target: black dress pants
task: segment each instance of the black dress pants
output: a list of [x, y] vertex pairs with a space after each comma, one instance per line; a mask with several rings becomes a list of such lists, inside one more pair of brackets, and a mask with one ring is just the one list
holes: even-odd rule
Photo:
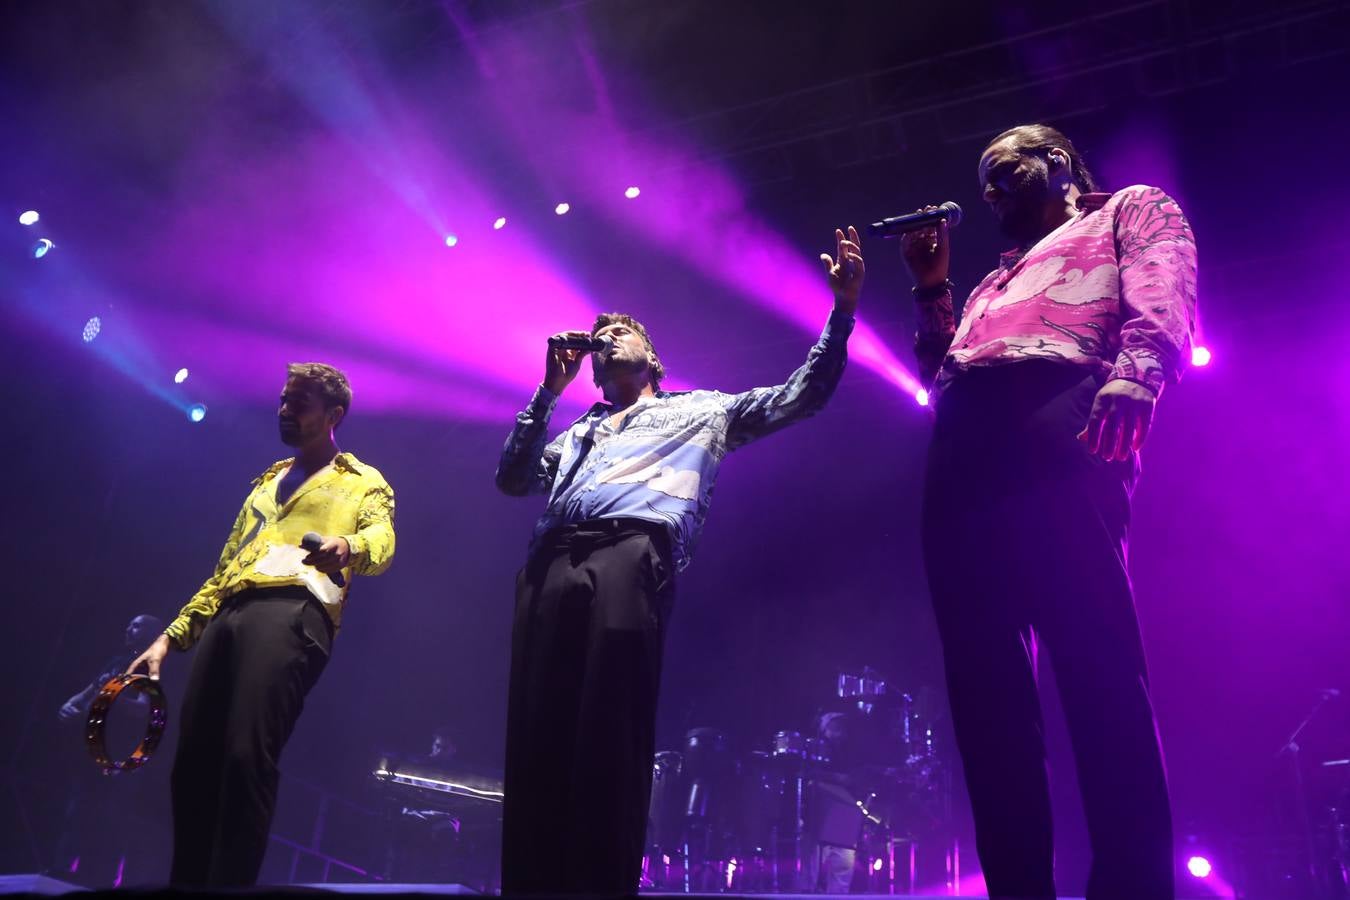
[[959, 377], [941, 398], [926, 473], [922, 528], [926, 568], [943, 649], [952, 717], [974, 813], [979, 854], [991, 897], [1053, 897], [1053, 835], [1036, 667], [1037, 642], [1048, 648], [1068, 724], [1093, 852], [1087, 897], [1156, 900], [1174, 896], [1172, 832], [1166, 777], [1126, 558], [1131, 495], [1138, 473], [1137, 458], [1111, 464], [1092, 457], [1074, 436], [1083, 428], [1101, 379], [1077, 367], [1045, 361], [1030, 361], [971, 371]]
[[664, 634], [675, 592], [665, 527], [634, 520], [604, 519], [561, 528], [547, 536], [518, 576], [512, 643], [506, 748], [502, 867], [502, 893], [632, 894], [637, 890], [641, 871], [655, 748], [655, 723]]
[[181, 708], [179, 738], [171, 780], [174, 842], [171, 883], [182, 886], [232, 887], [254, 885], [262, 865], [277, 795], [280, 755], [303, 708], [304, 698], [326, 666], [331, 647], [332, 623], [319, 604], [303, 586], [245, 591], [228, 598], [207, 626], [197, 645]]

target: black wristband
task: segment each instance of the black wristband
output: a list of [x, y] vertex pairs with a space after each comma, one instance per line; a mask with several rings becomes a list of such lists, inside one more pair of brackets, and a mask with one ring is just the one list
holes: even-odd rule
[[939, 284], [926, 287], [915, 286], [912, 290], [915, 299], [923, 301], [937, 299], [951, 292], [953, 285], [950, 280], [945, 279]]

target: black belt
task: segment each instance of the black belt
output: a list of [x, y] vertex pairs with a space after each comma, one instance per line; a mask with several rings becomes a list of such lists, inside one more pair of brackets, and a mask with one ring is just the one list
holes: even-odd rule
[[577, 540], [584, 541], [590, 538], [602, 539], [641, 534], [648, 536], [658, 551], [668, 563], [671, 559], [671, 545], [669, 532], [666, 525], [632, 517], [609, 517], [588, 520], [555, 527], [540, 538], [539, 548], [562, 548]]

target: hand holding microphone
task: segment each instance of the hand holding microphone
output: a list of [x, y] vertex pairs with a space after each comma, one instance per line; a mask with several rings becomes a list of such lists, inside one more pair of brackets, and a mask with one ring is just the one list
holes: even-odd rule
[[950, 252], [949, 229], [960, 223], [961, 215], [960, 209], [955, 203], [947, 202], [940, 207], [928, 206], [906, 216], [895, 217], [872, 225], [871, 229], [889, 225], [886, 234], [900, 234], [903, 257], [917, 289], [934, 287], [947, 281], [950, 267]]
[[299, 545], [309, 553], [301, 563], [313, 566], [319, 571], [327, 574], [332, 582], [340, 588], [345, 586], [346, 582], [341, 570], [350, 562], [350, 548], [345, 538], [339, 537], [324, 538], [316, 532], [306, 532]]
[[559, 333], [549, 337], [546, 359], [546, 368], [543, 386], [553, 394], [560, 394], [574, 380], [580, 369], [582, 359], [590, 352], [603, 352], [613, 345], [613, 340], [607, 337], [595, 338], [589, 332], [572, 330]]

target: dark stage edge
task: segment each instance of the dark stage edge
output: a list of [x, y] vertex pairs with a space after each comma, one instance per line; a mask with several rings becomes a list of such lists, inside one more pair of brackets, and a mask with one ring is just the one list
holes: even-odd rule
[[[134, 887], [112, 890], [91, 890], [42, 875], [0, 875], [0, 895], [55, 896], [76, 891], [89, 898], [105, 897], [112, 898], [190, 896], [254, 896], [344, 894], [415, 897], [458, 895], [476, 895], [475, 891], [458, 884], [325, 884], [266, 886], [230, 891], [184, 891], [167, 888]], [[798, 900], [805, 897], [822, 897], [827, 895], [803, 894], [767, 894], [644, 892], [627, 896], [645, 898], [721, 898], [725, 900]], [[895, 897], [906, 897], [910, 900], [950, 900], [951, 895], [909, 895], [855, 894], [846, 896], [859, 900], [888, 900]], [[988, 900], [985, 895], [961, 895], [968, 900]], [[543, 895], [532, 895], [521, 900], [546, 900]], [[1083, 900], [1078, 898], [1067, 897], [1060, 900]]]

